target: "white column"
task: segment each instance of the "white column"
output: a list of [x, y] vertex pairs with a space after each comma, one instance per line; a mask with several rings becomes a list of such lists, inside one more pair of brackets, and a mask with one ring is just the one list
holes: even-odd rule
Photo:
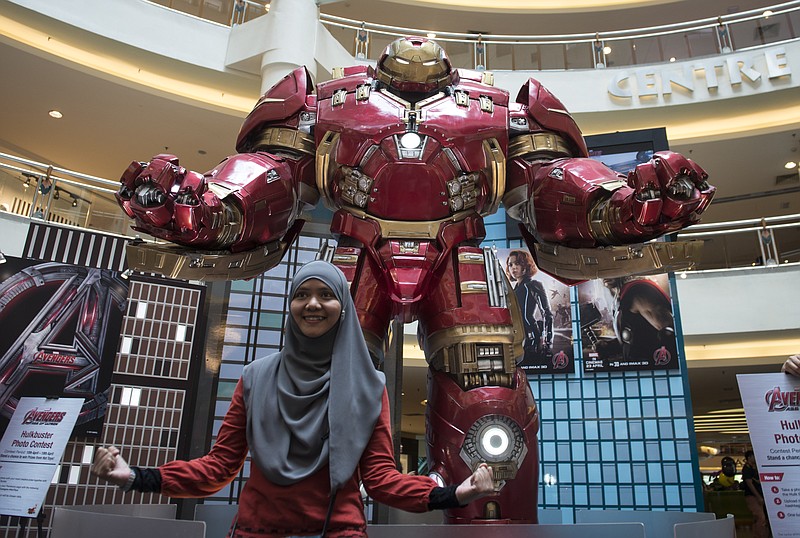
[[291, 71], [300, 66], [307, 66], [313, 77], [316, 71], [315, 54], [318, 25], [318, 9], [314, 0], [272, 0], [268, 14], [266, 49], [261, 59], [261, 90], [264, 92]]

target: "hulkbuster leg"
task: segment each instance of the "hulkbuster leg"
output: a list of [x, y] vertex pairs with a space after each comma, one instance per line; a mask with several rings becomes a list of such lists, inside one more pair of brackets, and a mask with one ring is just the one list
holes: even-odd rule
[[447, 264], [440, 281], [420, 312], [420, 339], [430, 363], [427, 412], [427, 438], [429, 463], [432, 476], [443, 484], [459, 484], [482, 463], [488, 463], [494, 471], [496, 493], [462, 508], [447, 510], [445, 516], [448, 523], [466, 524], [489, 523], [537, 523], [538, 465], [538, 411], [525, 375], [514, 363], [522, 354], [522, 320], [507, 307], [511, 299], [505, 277], [490, 249], [461, 246]]

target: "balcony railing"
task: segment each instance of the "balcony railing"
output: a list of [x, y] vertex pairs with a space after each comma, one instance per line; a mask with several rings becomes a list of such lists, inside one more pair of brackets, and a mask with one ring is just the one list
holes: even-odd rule
[[[800, 0], [795, 0], [763, 8], [680, 23], [615, 31], [559, 35], [512, 35], [436, 32], [436, 39], [443, 43], [455, 67], [476, 69], [538, 71], [584, 69], [641, 65], [674, 61], [740, 51], [797, 39], [800, 31]], [[387, 44], [399, 36], [432, 34], [433, 29], [398, 27], [322, 14], [320, 20], [346, 49], [358, 59], [375, 61]], [[150, 0], [155, 3], [199, 17], [228, 25], [241, 24], [266, 14], [269, 10], [269, 2], [261, 0]]]
[[[0, 152], [0, 210], [31, 218], [130, 236], [142, 235], [145, 240], [154, 239], [130, 229], [131, 222], [118, 206], [113, 195], [119, 187], [118, 182], [56, 167]], [[678, 239], [699, 239], [705, 241], [703, 252], [695, 270], [712, 270], [762, 265], [766, 266], [800, 262], [800, 214], [696, 225], [678, 234]]]

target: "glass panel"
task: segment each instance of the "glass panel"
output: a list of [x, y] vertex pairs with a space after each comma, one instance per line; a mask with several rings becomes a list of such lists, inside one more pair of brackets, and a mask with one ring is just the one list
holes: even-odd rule
[[566, 55], [566, 69], [586, 69], [594, 67], [593, 61], [591, 44], [587, 43], [581, 43], [579, 44], [569, 44], [565, 45]]

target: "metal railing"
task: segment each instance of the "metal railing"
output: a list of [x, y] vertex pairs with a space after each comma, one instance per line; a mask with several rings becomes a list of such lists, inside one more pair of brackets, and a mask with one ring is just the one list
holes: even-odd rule
[[702, 258], [697, 268], [701, 270], [727, 269], [754, 266], [775, 266], [783, 264], [800, 262], [800, 213], [791, 215], [777, 216], [695, 225], [679, 233], [679, 239], [698, 239], [704, 242]]
[[[679, 23], [623, 30], [557, 35], [511, 35], [444, 32], [422, 28], [407, 28], [320, 14], [320, 20], [347, 50], [360, 60], [376, 60], [387, 44], [399, 36], [435, 34], [437, 41], [443, 41], [454, 67], [478, 69], [535, 71], [585, 69], [653, 64], [748, 50], [753, 48], [798, 39], [800, 30], [800, 0], [796, 0], [762, 8]], [[263, 0], [147, 0], [185, 13], [227, 25], [245, 23], [269, 12], [269, 1]]]
[[[0, 210], [27, 217], [129, 236], [142, 235], [145, 240], [154, 239], [130, 229], [132, 222], [120, 209], [113, 195], [119, 187], [119, 182], [56, 167], [0, 152]], [[711, 270], [757, 266], [766, 266], [800, 262], [800, 214], [695, 225], [677, 234], [679, 239], [699, 239], [705, 241], [702, 256], [695, 270]]]
[[[797, 39], [800, 28], [800, 1], [791, 1], [765, 8], [680, 23], [624, 30], [563, 35], [523, 35], [471, 34], [435, 31], [435, 40], [443, 42], [454, 65], [476, 69], [509, 70], [559, 70], [615, 67], [659, 63], [745, 50], [755, 47]], [[322, 14], [319, 18], [346, 48], [352, 49], [356, 58], [364, 60], [376, 60], [386, 45], [397, 37], [408, 35], [433, 35], [431, 29], [396, 27]]]

